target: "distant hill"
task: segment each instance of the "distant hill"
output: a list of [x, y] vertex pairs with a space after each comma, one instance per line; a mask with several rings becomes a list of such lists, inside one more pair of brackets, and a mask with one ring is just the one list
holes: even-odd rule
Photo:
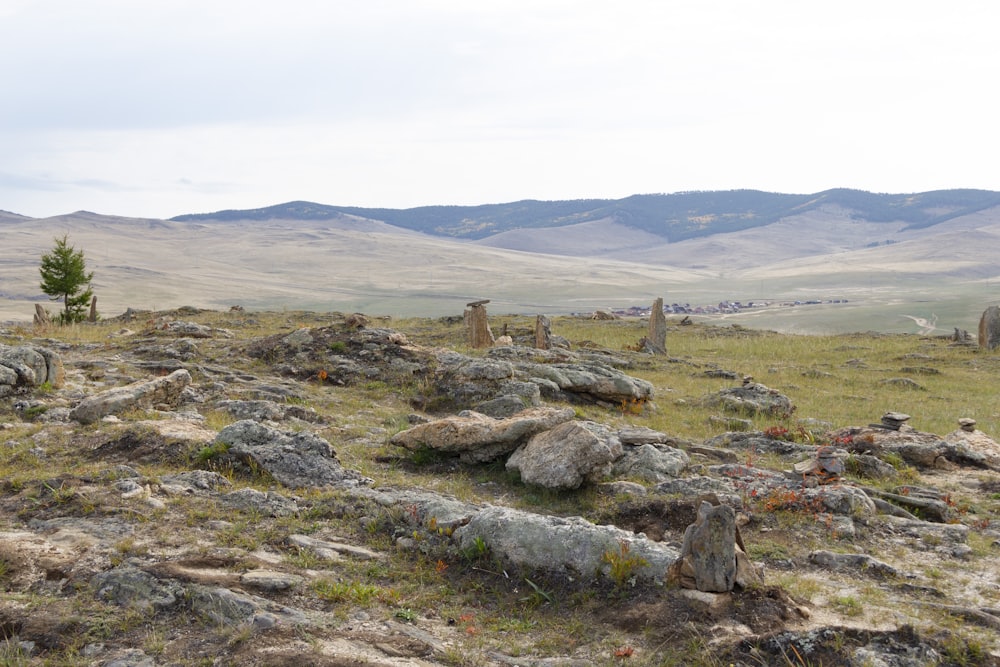
[[885, 194], [846, 189], [832, 189], [814, 194], [786, 194], [747, 190], [686, 192], [670, 194], [642, 194], [616, 200], [593, 199], [558, 201], [525, 200], [509, 203], [472, 206], [429, 206], [404, 209], [345, 207], [298, 201], [258, 209], [217, 211], [213, 213], [180, 215], [171, 220], [180, 222], [203, 221], [334, 220], [347, 215], [381, 221], [391, 225], [439, 237], [478, 240], [514, 230], [544, 229], [607, 220], [626, 227], [655, 235], [671, 243], [718, 234], [752, 229], [822, 208], [837, 207], [851, 212], [851, 217], [869, 222], [904, 222], [904, 230], [921, 229], [1000, 205], [1000, 192], [968, 189], [956, 189], [907, 194]]

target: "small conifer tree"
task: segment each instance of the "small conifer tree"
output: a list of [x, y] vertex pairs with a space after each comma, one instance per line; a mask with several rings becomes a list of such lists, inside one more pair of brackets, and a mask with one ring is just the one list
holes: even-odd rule
[[90, 284], [94, 273], [87, 273], [83, 250], [77, 251], [74, 247], [67, 244], [67, 235], [60, 239], [55, 239], [56, 243], [51, 252], [43, 255], [41, 259], [40, 272], [42, 281], [39, 287], [53, 300], [62, 300], [64, 307], [59, 319], [62, 325], [81, 321], [87, 318], [86, 310], [93, 296]]

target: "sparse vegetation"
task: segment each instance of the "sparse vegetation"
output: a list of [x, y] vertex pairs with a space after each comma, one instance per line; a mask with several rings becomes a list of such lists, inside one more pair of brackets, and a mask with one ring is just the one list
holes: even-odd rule
[[[29, 523], [84, 516], [114, 534], [110, 550], [85, 573], [130, 565], [165, 578], [188, 576], [235, 587], [247, 572], [265, 570], [301, 576], [307, 583], [260, 595], [330, 616], [330, 627], [310, 631], [318, 656], [327, 640], [361, 641], [381, 623], [396, 622], [443, 637], [442, 647], [421, 644], [419, 650], [445, 663], [490, 665], [490, 651], [541, 659], [576, 655], [599, 665], [755, 665], [747, 651], [735, 658], [711, 634], [708, 613], [674, 589], [636, 586], [636, 573], [649, 564], [623, 542], [603, 554], [604, 581], [594, 584], [517, 570], [501, 560], [480, 537], [460, 551], [445, 549], [455, 527], [433, 517], [415, 517], [407, 508], [369, 504], [328, 489], [288, 489], [249, 466], [230, 465], [225, 444], [165, 444], [170, 457], [148, 455], [142, 446], [161, 436], [111, 422], [85, 428], [46, 424], [0, 403], [0, 422], [7, 424], [0, 443], [0, 491], [9, 510], [0, 531], [26, 531]], [[1000, 435], [996, 398], [1000, 391], [1000, 361], [939, 338], [863, 335], [814, 337], [782, 335], [733, 327], [679, 326], [668, 333], [669, 357], [659, 358], [625, 351], [646, 329], [639, 321], [598, 322], [557, 316], [551, 323], [559, 335], [630, 357], [631, 373], [652, 383], [657, 393], [647, 405], [572, 405], [580, 417], [616, 426], [645, 426], [694, 443], [725, 432], [699, 399], [734, 382], [702, 372], [721, 367], [791, 395], [798, 409], [784, 418], [749, 415], [753, 428], [782, 443], [820, 445], [828, 429], [874, 422], [887, 409], [908, 412], [917, 429], [940, 435], [955, 430], [957, 417], [973, 416], [986, 434]], [[952, 664], [988, 664], [997, 648], [996, 632], [984, 627], [936, 636], [935, 628], [953, 618], [912, 603], [927, 598], [974, 598], [983, 609], [1000, 605], [996, 586], [994, 521], [1000, 520], [1000, 476], [992, 471], [917, 470], [897, 455], [881, 454], [896, 476], [876, 483], [889, 491], [903, 484], [942, 486], [958, 522], [971, 528], [961, 558], [950, 555], [946, 539], [908, 537], [859, 520], [853, 535], [835, 537], [820, 508], [797, 489], [746, 497], [740, 526], [751, 560], [766, 563], [766, 587], [733, 595], [732, 616], [760, 637], [783, 626], [779, 613], [771, 612], [769, 628], [754, 614], [776, 608], [768, 590], [781, 590], [799, 605], [821, 609], [860, 634], [843, 633], [810, 656], [798, 644], [759, 653], [763, 664], [843, 664], [828, 656], [842, 655], [870, 624], [908, 623]], [[237, 327], [228, 313], [196, 312], [185, 318], [231, 330], [237, 338], [199, 341], [199, 354], [231, 363], [232, 371], [289, 393], [283, 405], [316, 412], [317, 420], [287, 427], [322, 434], [344, 465], [374, 479], [377, 486], [425, 489], [479, 504], [496, 504], [650, 530], [637, 519], [621, 522], [626, 510], [649, 500], [604, 493], [592, 486], [565, 493], [525, 486], [501, 464], [466, 465], [432, 450], [401, 451], [386, 444], [388, 437], [405, 427], [423, 378], [390, 382], [374, 378], [338, 386], [312, 368], [297, 384], [277, 376], [270, 362], [230, 354], [260, 337], [328, 323], [309, 313], [261, 313]], [[85, 576], [53, 594], [64, 573], [54, 566], [32, 590], [18, 590], [32, 569], [17, 553], [0, 552], [0, 584], [12, 594], [0, 607], [0, 626], [19, 628], [12, 620], [46, 613], [53, 627], [74, 627], [67, 639], [24, 655], [8, 640], [2, 664], [72, 664], [90, 642], [136, 647], [166, 664], [206, 664], [206, 653], [252, 666], [257, 635], [241, 630], [226, 634], [208, 623], [192, 624], [188, 612], [144, 614], [95, 599]], [[294, 497], [295, 514], [283, 516], [182, 494], [165, 479], [192, 468], [212, 468], [231, 484], [224, 492], [246, 489]], [[809, 568], [808, 553], [818, 548], [875, 554], [906, 573], [906, 577], [857, 581], [870, 575]], [[109, 339], [116, 323], [49, 332], [69, 346], [99, 344], [122, 368], [104, 371], [108, 382], [141, 372], [129, 365], [135, 339]], [[463, 347], [461, 323], [438, 320], [408, 320], [393, 323], [415, 345]], [[379, 552], [377, 560], [325, 559], [288, 541], [293, 534], [358, 545]], [[919, 363], [942, 372], [920, 374], [921, 393], [878, 381], [893, 376], [906, 354], [926, 355]], [[659, 521], [664, 540], [679, 542], [685, 523], [665, 510], [640, 518]], [[740, 451], [738, 461], [764, 469], [789, 469], [788, 457]], [[236, 419], [205, 401], [202, 426], [218, 431]], [[253, 387], [231, 382], [217, 398], [250, 398]], [[650, 494], [665, 508], [678, 509], [693, 499]], [[124, 498], [128, 479], [152, 488], [153, 494]], [[195, 382], [210, 396], [217, 376], [205, 369]], [[530, 330], [531, 318], [505, 317], [511, 331]], [[277, 644], [297, 634], [283, 626], [265, 636]], [[705, 469], [718, 461], [691, 450], [692, 465]], [[400, 636], [369, 638], [405, 652]], [[330, 343], [330, 355], [348, 356], [349, 346]], [[143, 411], [121, 416], [125, 424], [152, 416]], [[49, 387], [43, 399], [60, 400], [60, 390]], [[412, 551], [397, 548], [406, 539], [417, 543]]]

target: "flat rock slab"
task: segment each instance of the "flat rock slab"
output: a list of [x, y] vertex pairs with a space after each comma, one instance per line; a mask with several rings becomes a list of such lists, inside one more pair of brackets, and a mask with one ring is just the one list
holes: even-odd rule
[[83, 399], [70, 413], [70, 418], [83, 424], [93, 423], [108, 415], [116, 415], [134, 409], [148, 409], [162, 405], [175, 406], [179, 403], [182, 391], [193, 381], [190, 374], [186, 369], [179, 369], [166, 376], [130, 384], [123, 387], [117, 387]]
[[526, 409], [506, 419], [497, 419], [472, 411], [464, 411], [460, 414], [418, 425], [394, 435], [390, 440], [390, 444], [412, 450], [427, 448], [443, 452], [458, 454], [463, 461], [472, 463], [489, 461], [511, 452], [534, 435], [574, 419], [575, 411], [569, 408], [538, 407]]

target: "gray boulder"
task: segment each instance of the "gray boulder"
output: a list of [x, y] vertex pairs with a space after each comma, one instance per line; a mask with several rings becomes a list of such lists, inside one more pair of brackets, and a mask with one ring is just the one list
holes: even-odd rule
[[117, 387], [83, 399], [70, 413], [70, 418], [83, 424], [89, 424], [97, 421], [106, 416], [119, 414], [133, 409], [170, 408], [175, 407], [180, 403], [183, 391], [192, 381], [190, 373], [184, 369], [179, 369], [168, 375], [150, 380], [137, 382], [121, 387]]
[[532, 437], [527, 443], [513, 453], [506, 463], [507, 469], [519, 473], [523, 482], [554, 489], [575, 489], [585, 482], [599, 482], [611, 473], [612, 463], [623, 454], [622, 446], [616, 435], [606, 426], [593, 422], [567, 422]]
[[32, 346], [14, 346], [0, 345], [0, 397], [12, 394], [19, 390], [38, 387], [46, 383], [53, 388], [63, 387], [65, 376], [64, 366], [58, 354], [44, 347]]
[[390, 444], [415, 451], [424, 448], [428, 448], [447, 453], [457, 454], [463, 462], [473, 463], [490, 461], [511, 452], [534, 435], [552, 428], [575, 417], [574, 411], [569, 408], [541, 407], [526, 409], [506, 419], [496, 419], [476, 412], [466, 411], [456, 415], [418, 425], [390, 437]]
[[249, 420], [242, 420], [224, 428], [218, 435], [215, 442], [226, 447], [226, 456], [233, 457], [252, 467], [256, 467], [270, 474], [276, 481], [290, 488], [337, 486], [353, 486], [371, 482], [358, 473], [341, 466], [331, 445], [321, 437], [309, 432], [286, 432]]
[[789, 415], [796, 410], [790, 399], [784, 395], [759, 383], [748, 382], [739, 387], [728, 388], [711, 395], [704, 399], [705, 404], [712, 407], [716, 407], [730, 413], [745, 415], [762, 415], [780, 417]]

